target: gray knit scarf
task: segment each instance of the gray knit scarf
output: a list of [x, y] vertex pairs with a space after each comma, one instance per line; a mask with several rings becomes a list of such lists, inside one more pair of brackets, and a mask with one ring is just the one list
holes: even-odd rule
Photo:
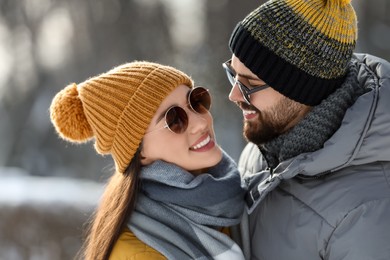
[[267, 162], [269, 167], [274, 168], [282, 161], [289, 159], [303, 153], [315, 151], [323, 147], [323, 145], [335, 132], [340, 126], [346, 111], [356, 100], [360, 95], [364, 93], [364, 89], [357, 82], [358, 66], [354, 60], [349, 65], [348, 73], [344, 82], [340, 88], [330, 95], [318, 105], [313, 108], [304, 119], [288, 132], [264, 144], [259, 146], [260, 149]]
[[210, 169], [208, 173], [195, 176], [175, 165], [161, 161], [157, 161], [143, 168], [141, 172], [142, 187], [137, 202], [135, 210], [128, 222], [129, 229], [142, 241], [158, 251], [169, 259], [177, 259], [181, 260], [188, 259], [244, 259], [241, 249], [226, 235], [217, 229], [239, 224], [244, 208], [244, 191], [241, 187], [239, 173], [234, 162], [227, 154], [223, 153], [223, 157], [220, 163]]

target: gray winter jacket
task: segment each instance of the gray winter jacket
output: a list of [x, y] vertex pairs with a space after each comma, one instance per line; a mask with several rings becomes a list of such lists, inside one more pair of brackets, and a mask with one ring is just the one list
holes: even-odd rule
[[323, 148], [314, 152], [303, 154], [279, 164], [272, 174], [266, 169], [259, 148], [250, 142], [245, 148], [240, 159], [239, 166], [244, 179], [250, 182], [251, 189], [248, 194], [248, 215], [245, 216], [241, 225], [242, 247], [248, 259], [275, 260], [311, 260], [322, 259], [333, 260], [346, 259], [351, 260], [390, 259], [390, 63], [370, 55], [355, 54], [359, 64], [358, 82], [371, 90], [363, 95], [347, 110], [341, 126], [331, 138], [325, 143]]

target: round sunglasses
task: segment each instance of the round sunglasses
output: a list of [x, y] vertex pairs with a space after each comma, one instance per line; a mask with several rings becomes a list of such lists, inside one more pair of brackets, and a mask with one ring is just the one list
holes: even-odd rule
[[[171, 106], [165, 113], [165, 124], [163, 128], [157, 129], [151, 131], [146, 133], [147, 134], [159, 130], [166, 128], [172, 132], [176, 134], [180, 134], [186, 131], [188, 124], [188, 116], [186, 111], [182, 107], [178, 106]], [[195, 87], [189, 92], [187, 100], [189, 108], [193, 111], [198, 114], [204, 114], [208, 112], [211, 106], [211, 97], [208, 89], [201, 87]]]

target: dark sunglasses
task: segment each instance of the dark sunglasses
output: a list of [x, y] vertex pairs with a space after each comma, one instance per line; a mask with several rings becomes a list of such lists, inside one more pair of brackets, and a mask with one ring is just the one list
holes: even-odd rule
[[231, 59], [222, 64], [222, 65], [226, 72], [229, 81], [233, 87], [237, 84], [242, 95], [245, 101], [248, 105], [251, 105], [250, 99], [250, 95], [254, 93], [265, 89], [271, 86], [267, 85], [269, 84], [265, 84], [260, 86], [252, 86], [250, 89], [237, 79], [236, 78], [236, 74], [232, 67], [231, 66]]
[[[166, 128], [172, 132], [178, 134], [185, 132], [188, 126], [188, 116], [186, 112], [182, 107], [178, 106], [171, 106], [165, 113], [165, 127], [158, 129], [150, 131], [152, 132]], [[208, 112], [211, 106], [211, 97], [208, 89], [201, 87], [195, 87], [189, 92], [188, 97], [188, 105], [195, 113], [200, 114], [204, 114]]]

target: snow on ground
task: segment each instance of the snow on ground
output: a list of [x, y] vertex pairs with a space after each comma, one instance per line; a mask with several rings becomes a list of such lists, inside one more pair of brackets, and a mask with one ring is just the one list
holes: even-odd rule
[[92, 181], [59, 177], [43, 177], [31, 176], [19, 168], [0, 168], [0, 259], [25, 260], [29, 259], [52, 260], [63, 260], [74, 259], [81, 246], [85, 223], [87, 222], [93, 210], [97, 205], [104, 188], [103, 184]]
[[0, 205], [11, 205], [15, 206], [27, 203], [36, 204], [44, 204], [63, 203], [72, 205], [76, 207], [89, 207], [97, 204], [104, 188], [103, 184], [87, 180], [73, 179], [61, 177], [40, 177], [27, 175], [23, 170], [15, 168], [0, 168]]

